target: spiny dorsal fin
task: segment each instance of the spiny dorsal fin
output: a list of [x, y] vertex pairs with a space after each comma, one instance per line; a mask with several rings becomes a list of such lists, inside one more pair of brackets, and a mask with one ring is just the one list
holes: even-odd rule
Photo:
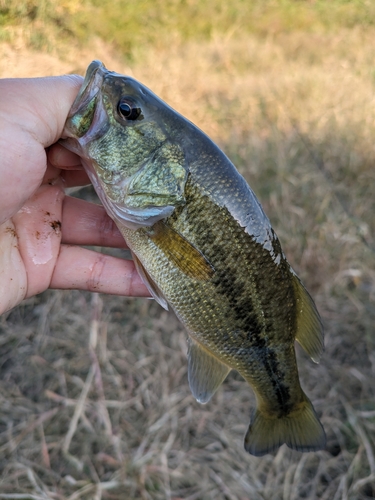
[[190, 338], [189, 340], [188, 363], [188, 378], [191, 391], [196, 400], [201, 403], [207, 403], [222, 383], [231, 369], [219, 361], [194, 340]]
[[145, 285], [152, 296], [164, 309], [168, 310], [168, 304], [164, 296], [159, 288], [151, 278], [138, 258], [133, 252], [132, 254], [133, 260], [138, 273], [142, 279]]
[[162, 221], [158, 221], [147, 233], [152, 240], [165, 254], [170, 260], [176, 266], [189, 277], [198, 280], [209, 280], [215, 272], [213, 267], [203, 254], [181, 235]]
[[293, 282], [297, 299], [297, 328], [296, 339], [314, 362], [319, 363], [324, 347], [323, 327], [320, 317], [313, 300], [297, 276], [293, 274]]

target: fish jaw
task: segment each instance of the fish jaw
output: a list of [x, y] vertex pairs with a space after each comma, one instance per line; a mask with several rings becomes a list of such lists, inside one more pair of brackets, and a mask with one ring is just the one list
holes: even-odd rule
[[62, 133], [63, 139], [59, 142], [66, 148], [82, 157], [88, 157], [87, 150], [90, 143], [104, 134], [108, 128], [108, 117], [105, 109], [100, 91], [104, 80], [105, 68], [101, 62], [97, 61], [93, 61], [88, 68], [83, 84], [71, 108]]

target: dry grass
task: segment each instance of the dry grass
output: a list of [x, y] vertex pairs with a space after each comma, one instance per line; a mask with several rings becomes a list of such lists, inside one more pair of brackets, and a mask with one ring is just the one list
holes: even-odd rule
[[297, 33], [263, 39], [220, 37], [204, 43], [177, 43], [168, 50], [140, 49], [134, 63], [126, 64], [101, 42], [83, 52], [79, 64], [76, 55], [67, 52], [63, 60], [7, 45], [0, 48], [0, 75], [58, 74], [64, 71], [83, 71], [92, 58], [101, 58], [109, 68], [133, 74], [210, 134], [229, 154], [259, 196], [283, 244], [284, 251], [313, 294], [323, 318], [326, 332], [326, 352], [319, 367], [298, 350], [301, 381], [322, 419], [329, 440], [325, 452], [301, 454], [282, 447], [275, 456], [253, 457], [243, 452], [243, 439], [254, 399], [248, 386], [233, 372], [210, 403], [204, 407], [195, 402], [187, 385], [186, 334], [176, 319], [151, 301], [79, 293], [50, 291], [28, 301], [0, 319], [0, 409], [0, 498], [53, 499], [288, 500], [292, 499], [359, 500], [375, 498], [375, 266], [375, 145], [375, 68], [373, 58], [373, 34], [354, 29], [324, 35]]

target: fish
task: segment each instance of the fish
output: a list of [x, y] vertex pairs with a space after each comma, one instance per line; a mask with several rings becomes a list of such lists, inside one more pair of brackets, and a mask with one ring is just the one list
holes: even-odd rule
[[256, 457], [276, 451], [284, 443], [292, 449], [304, 452], [322, 450], [326, 442], [325, 432], [312, 404], [300, 385], [295, 350], [296, 340], [315, 363], [319, 362], [324, 346], [322, 322], [313, 300], [286, 259], [278, 238], [253, 191], [228, 158], [206, 134], [135, 79], [107, 70], [100, 61], [93, 61], [88, 67], [84, 81], [67, 117], [61, 144], [78, 155], [106, 211], [115, 222], [131, 251], [137, 269], [151, 295], [165, 309], [172, 308], [188, 331], [188, 380], [193, 395], [199, 403], [208, 403], [231, 370], [236, 370], [254, 390], [256, 403], [244, 441], [245, 450]]

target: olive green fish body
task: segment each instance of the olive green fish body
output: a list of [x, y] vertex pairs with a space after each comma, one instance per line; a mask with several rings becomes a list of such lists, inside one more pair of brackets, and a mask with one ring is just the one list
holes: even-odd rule
[[[324, 434], [310, 403], [300, 386], [294, 348], [296, 335], [298, 294], [301, 286], [282, 253], [278, 240], [274, 240], [274, 254], [272, 254], [243, 230], [225, 208], [218, 207], [206, 196], [202, 196], [197, 188], [193, 188], [188, 180], [186, 205], [167, 219], [166, 224], [189, 241], [202, 252], [215, 270], [210, 280], [192, 279], [166, 257], [162, 249], [155, 243], [147, 230], [141, 229], [134, 231], [121, 227], [122, 231], [129, 245], [145, 266], [150, 277], [160, 287], [166, 300], [173, 308], [188, 330], [192, 339], [227, 367], [237, 370], [253, 388], [257, 398], [258, 408], [267, 418], [274, 431], [275, 419], [280, 422], [294, 412], [299, 413], [306, 409], [313, 428], [312, 436], [308, 435], [309, 423], [304, 430], [311, 443], [301, 440], [296, 446], [293, 428], [288, 439], [288, 428], [280, 428], [281, 436], [273, 436], [273, 443], [266, 442], [253, 445], [249, 435], [247, 447], [253, 454], [260, 455], [273, 450], [285, 441], [292, 447], [305, 451], [321, 446]], [[204, 357], [202, 366], [197, 368], [196, 378], [220, 377], [211, 390], [207, 388], [204, 380], [190, 380], [194, 395], [200, 402], [206, 402], [229, 371], [206, 374]], [[211, 389], [214, 381], [205, 380]], [[276, 264], [273, 255], [281, 256]], [[204, 214], [211, 213], [209, 222]], [[195, 361], [189, 358], [189, 365]]]
[[314, 360], [318, 361], [323, 346], [320, 320], [312, 300], [285, 258], [278, 239], [254, 194], [224, 154], [198, 129], [134, 80], [109, 72], [98, 62], [90, 64], [84, 84], [74, 104], [65, 129], [68, 139], [64, 142], [66, 146], [81, 155], [91, 178], [104, 205], [117, 224], [132, 252], [139, 272], [154, 297], [165, 307], [171, 306], [189, 332], [188, 372], [190, 387], [197, 400], [204, 403], [210, 399], [231, 369], [236, 369], [253, 388], [257, 402], [245, 440], [245, 448], [254, 455], [261, 455], [274, 450], [283, 443], [300, 451], [320, 450], [325, 445], [325, 434], [310, 402], [300, 387], [294, 345], [296, 339]]

